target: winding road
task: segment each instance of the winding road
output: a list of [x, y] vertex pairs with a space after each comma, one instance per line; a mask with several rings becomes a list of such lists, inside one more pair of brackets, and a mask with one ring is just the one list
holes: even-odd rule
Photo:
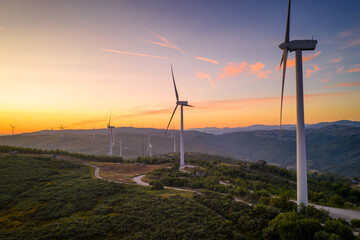
[[[349, 221], [353, 219], [360, 219], [360, 210], [343, 209], [324, 206], [317, 205], [313, 204], [308, 204], [313, 206], [318, 209], [324, 209], [328, 211], [329, 211], [331, 217], [336, 218], [343, 218]], [[96, 178], [101, 179], [112, 182], [127, 184], [131, 184], [130, 183], [126, 183], [124, 182], [111, 180], [104, 178], [99, 175], [100, 169], [98, 166], [84, 162], [82, 162], [82, 163], [95, 169], [94, 174]], [[145, 186], [149, 186], [150, 185], [146, 182], [142, 181], [142, 178], [146, 175], [140, 175], [133, 178], [131, 179], [134, 180], [137, 185]], [[164, 186], [165, 189], [170, 189], [180, 191], [193, 192], [199, 194], [201, 193], [199, 191], [188, 189], [172, 187], [168, 187]], [[251, 206], [253, 206], [254, 205], [248, 202], [247, 202], [235, 197], [234, 199], [241, 202], [245, 203]], [[180, 169], [180, 170], [184, 172], [189, 172], [183, 168], [185, 168], [186, 167], [184, 165], [184, 167]], [[190, 165], [186, 166], [187, 167], [194, 167]]]

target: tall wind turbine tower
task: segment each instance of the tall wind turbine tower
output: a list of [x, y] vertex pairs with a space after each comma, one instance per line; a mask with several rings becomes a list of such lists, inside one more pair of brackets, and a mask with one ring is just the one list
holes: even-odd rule
[[176, 111], [178, 106], [180, 105], [181, 107], [181, 121], [180, 140], [180, 166], [183, 166], [185, 163], [184, 150], [184, 146], [183, 127], [183, 107], [194, 107], [190, 105], [189, 106], [188, 101], [179, 101], [179, 97], [176, 86], [173, 71], [172, 67], [171, 65], [171, 70], [174, 87], [175, 91], [176, 99], [176, 105], [169, 122], [167, 127], [166, 130], [165, 134], [167, 133], [169, 126]]
[[14, 126], [10, 124], [9, 125], [11, 126], [12, 130], [12, 135], [14, 135], [14, 130], [16, 126]]
[[296, 94], [297, 116], [296, 134], [297, 150], [297, 205], [303, 204], [307, 206], [308, 202], [307, 175], [306, 160], [305, 130], [304, 123], [304, 112], [303, 89], [303, 80], [302, 57], [302, 51], [313, 50], [315, 49], [318, 40], [289, 40], [290, 16], [291, 0], [289, 0], [288, 6], [286, 27], [285, 38], [284, 42], [279, 45], [279, 48], [283, 50], [283, 53], [280, 65], [280, 68], [283, 64], [282, 88], [281, 93], [280, 125], [280, 137], [281, 135], [282, 112], [283, 102], [283, 97], [286, 68], [288, 52], [295, 51], [296, 67]]
[[107, 124], [108, 132], [110, 136], [110, 141], [109, 143], [110, 147], [109, 156], [113, 156], [113, 129], [116, 127], [112, 126], [111, 125], [111, 115], [113, 114], [110, 114], [109, 121]]

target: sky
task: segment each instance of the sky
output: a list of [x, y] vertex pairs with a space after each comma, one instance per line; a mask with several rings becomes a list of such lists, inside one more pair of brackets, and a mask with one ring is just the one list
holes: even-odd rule
[[[176, 100], [172, 82], [170, 66], [173, 67], [180, 100], [188, 101], [195, 108], [185, 108], [185, 128], [214, 127], [240, 127], [256, 124], [279, 125], [281, 85], [281, 72], [279, 65], [282, 53], [278, 46], [284, 40], [287, 6], [287, 0], [229, 0], [223, 1], [209, 0], [72, 0], [57, 1], [53, 0], [0, 0], [0, 134], [11, 134], [10, 124], [15, 126], [15, 133], [29, 132], [47, 129], [57, 129], [61, 125], [69, 129], [105, 128], [111, 112], [113, 126], [121, 126], [165, 128], [174, 109]], [[360, 122], [360, 0], [341, 1], [337, 0], [292, 0], [290, 40], [317, 39], [318, 43], [315, 51], [303, 51], [303, 58], [305, 106], [305, 123], [313, 123], [346, 119]], [[285, 84], [283, 119], [283, 124], [296, 124], [296, 114], [294, 53], [290, 53]], [[173, 125], [177, 130], [180, 126], [180, 111], [174, 116]]]

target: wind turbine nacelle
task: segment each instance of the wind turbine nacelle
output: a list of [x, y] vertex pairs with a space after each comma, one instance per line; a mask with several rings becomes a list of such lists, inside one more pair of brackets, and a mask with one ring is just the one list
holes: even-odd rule
[[178, 101], [177, 104], [180, 105], [188, 105], [188, 101]]
[[285, 43], [285, 42], [279, 45], [280, 50], [281, 49], [285, 49], [286, 48], [290, 51], [294, 51], [298, 50], [305, 51], [314, 50], [316, 46], [317, 42], [317, 40], [294, 40], [287, 43]]

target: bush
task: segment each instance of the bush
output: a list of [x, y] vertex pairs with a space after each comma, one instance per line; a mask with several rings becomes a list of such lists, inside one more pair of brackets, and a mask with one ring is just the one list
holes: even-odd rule
[[351, 229], [340, 219], [335, 219], [337, 220], [329, 220], [325, 222], [324, 231], [338, 235], [339, 235], [341, 240], [350, 240], [355, 239], [355, 238]]
[[160, 190], [164, 189], [164, 187], [161, 183], [160, 181], [152, 181], [148, 184], [152, 187], [149, 188], [152, 190]]
[[335, 206], [339, 206], [339, 207], [344, 205], [344, 200], [341, 196], [336, 194], [337, 195], [333, 195], [335, 196], [330, 197], [329, 202], [330, 204]]
[[351, 222], [351, 226], [354, 228], [360, 228], [360, 219], [352, 219]]

